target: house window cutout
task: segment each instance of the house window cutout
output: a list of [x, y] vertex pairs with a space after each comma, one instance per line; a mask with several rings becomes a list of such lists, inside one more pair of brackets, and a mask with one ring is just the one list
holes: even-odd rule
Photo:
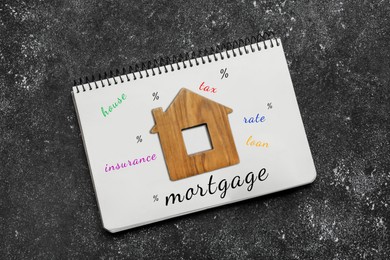
[[[239, 158], [235, 144], [229, 121], [228, 114], [233, 113], [232, 109], [191, 91], [187, 89], [182, 88], [165, 111], [160, 107], [151, 110], [155, 123], [150, 132], [158, 135], [168, 172], [170, 180], [175, 181], [207, 172], [234, 165], [239, 163]], [[186, 135], [182, 130], [194, 127], [194, 126], [207, 125], [208, 137], [210, 145], [212, 149], [191, 154], [192, 150], [187, 151], [189, 145], [186, 146], [183, 134]], [[190, 140], [191, 143], [198, 140]]]
[[200, 125], [195, 126], [188, 128], [182, 129], [182, 133], [186, 149], [188, 155], [193, 155], [202, 152], [208, 151], [213, 149], [208, 129], [207, 124], [202, 124]]

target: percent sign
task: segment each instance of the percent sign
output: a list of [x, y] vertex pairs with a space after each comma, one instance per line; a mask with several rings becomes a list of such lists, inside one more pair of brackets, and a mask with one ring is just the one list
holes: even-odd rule
[[272, 109], [272, 103], [267, 103], [267, 105], [268, 109]]
[[228, 78], [229, 74], [227, 72], [227, 68], [223, 69], [220, 70], [220, 74], [222, 74], [222, 75], [221, 79], [226, 78]]
[[153, 202], [155, 202], [159, 200], [158, 195], [153, 195]]
[[152, 92], [153, 101], [158, 100], [159, 99], [158, 92], [154, 92], [153, 94]]
[[142, 138], [140, 134], [139, 136], [136, 136], [137, 143], [138, 143], [142, 142]]

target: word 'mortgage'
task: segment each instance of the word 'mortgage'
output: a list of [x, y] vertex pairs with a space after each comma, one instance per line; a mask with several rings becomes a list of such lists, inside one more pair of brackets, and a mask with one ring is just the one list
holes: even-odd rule
[[228, 190], [238, 188], [246, 184], [247, 186], [247, 191], [250, 192], [253, 188], [255, 181], [265, 181], [268, 177], [269, 174], [267, 173], [265, 168], [262, 168], [256, 176], [253, 172], [249, 172], [242, 180], [240, 175], [236, 176], [230, 181], [223, 179], [217, 183], [213, 181], [213, 175], [210, 175], [209, 181], [206, 186], [202, 186], [198, 184], [195, 188], [189, 187], [186, 192], [182, 194], [178, 193], [171, 193], [168, 197], [166, 195], [165, 206], [168, 206], [170, 202], [172, 205], [176, 202], [182, 203], [185, 200], [191, 200], [193, 196], [198, 195], [202, 197], [208, 195], [206, 194], [212, 195], [219, 191], [220, 193], [220, 198], [223, 199], [226, 195]]

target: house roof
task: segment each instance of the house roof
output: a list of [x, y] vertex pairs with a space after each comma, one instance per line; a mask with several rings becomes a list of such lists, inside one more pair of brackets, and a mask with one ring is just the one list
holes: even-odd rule
[[[172, 102], [168, 107], [164, 113], [170, 113], [179, 110], [183, 112], [193, 111], [193, 106], [200, 106], [204, 107], [205, 104], [208, 104], [210, 106], [218, 106], [224, 109], [227, 114], [232, 113], [232, 109], [214, 101], [198, 94], [183, 87], [178, 93]], [[158, 132], [157, 125], [156, 123], [151, 130], [152, 134]], [[151, 111], [153, 112], [162, 111], [162, 108], [156, 108]]]

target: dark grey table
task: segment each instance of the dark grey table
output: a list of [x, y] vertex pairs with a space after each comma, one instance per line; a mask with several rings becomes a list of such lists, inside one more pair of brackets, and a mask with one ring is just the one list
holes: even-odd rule
[[[390, 36], [389, 1], [249, 1], [58, 1], [54, 3], [36, 3], [32, 1], [6, 1], [0, 3], [0, 134], [0, 168], [0, 258], [5, 259], [118, 259], [122, 258], [175, 259], [385, 259], [390, 257], [390, 166]], [[270, 28], [282, 38], [303, 120], [318, 173], [317, 180], [311, 185], [146, 226], [112, 235], [102, 229], [77, 120], [70, 93], [74, 79], [163, 56], [200, 49], [254, 34]]]

